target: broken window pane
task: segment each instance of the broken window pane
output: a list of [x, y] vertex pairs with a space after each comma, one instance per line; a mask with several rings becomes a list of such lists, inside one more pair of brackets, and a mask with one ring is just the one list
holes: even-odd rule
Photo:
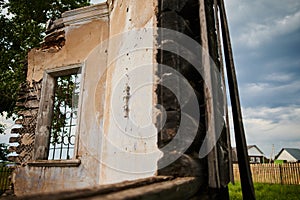
[[76, 135], [77, 121], [78, 115], [77, 111], [78, 107], [78, 102], [80, 90], [80, 81], [81, 77], [80, 74], [70, 74], [72, 75], [60, 76], [56, 78], [56, 84], [54, 94], [53, 116], [52, 120], [51, 127], [49, 150], [48, 159], [50, 160], [54, 160], [71, 159], [74, 154], [75, 141]]

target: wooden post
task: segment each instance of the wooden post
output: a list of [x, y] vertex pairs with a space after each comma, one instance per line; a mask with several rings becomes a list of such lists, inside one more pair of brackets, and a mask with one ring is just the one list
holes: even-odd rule
[[47, 160], [48, 156], [48, 152], [50, 136], [50, 129], [53, 112], [54, 96], [54, 89], [56, 82], [55, 78], [50, 75], [46, 72], [44, 74], [43, 81], [43, 85], [42, 89], [41, 94], [43, 101], [40, 102], [39, 109], [39, 114], [37, 120], [34, 151], [34, 160]]
[[[207, 23], [205, 7], [205, 3], [208, 3], [204, 0], [199, 0], [199, 9], [200, 21], [201, 43], [203, 48], [202, 57], [202, 64], [204, 67], [204, 78], [206, 85], [212, 86], [212, 77], [211, 79], [212, 74], [211, 70], [209, 54], [209, 39], [207, 34], [208, 32], [207, 27]], [[215, 146], [208, 155], [208, 183], [209, 187], [214, 188], [221, 188], [219, 174], [217, 150]], [[209, 136], [212, 140], [216, 140], [214, 133], [216, 133], [214, 121], [209, 117], [215, 116], [214, 102], [215, 100], [212, 93], [205, 88], [205, 102], [206, 108], [207, 116], [207, 124], [210, 124], [210, 131], [208, 131]]]
[[280, 163], [279, 168], [280, 182], [281, 186], [283, 184], [282, 173], [282, 168]]
[[246, 139], [243, 126], [241, 109], [240, 104], [239, 95], [236, 76], [234, 63], [233, 60], [233, 56], [230, 39], [229, 31], [224, 3], [224, 0], [219, 0], [222, 33], [224, 46], [224, 52], [226, 64], [228, 81], [229, 88], [231, 101], [233, 118], [235, 134], [237, 149], [237, 153], [240, 172], [241, 182], [243, 195], [243, 199], [255, 199], [255, 194], [253, 185], [251, 172], [249, 164]]
[[225, 118], [225, 123], [227, 142], [227, 147], [229, 151], [228, 153], [229, 165], [229, 177], [231, 182], [234, 183], [233, 167], [232, 160], [232, 153], [231, 148], [230, 133], [229, 120], [227, 96], [226, 85], [225, 76], [225, 72], [223, 56], [223, 52], [222, 48], [221, 39], [220, 22], [218, 13], [219, 11], [218, 4], [218, 0], [214, 0], [213, 5], [214, 3], [214, 11], [215, 23], [217, 35], [218, 52], [219, 56], [220, 64], [220, 69], [222, 82], [221, 82], [223, 89], [223, 95]]

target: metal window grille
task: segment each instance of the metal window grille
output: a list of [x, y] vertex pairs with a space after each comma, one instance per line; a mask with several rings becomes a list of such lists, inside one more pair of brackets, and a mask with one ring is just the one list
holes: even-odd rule
[[70, 74], [72, 75], [60, 76], [56, 78], [56, 84], [54, 92], [53, 119], [52, 117], [49, 149], [48, 160], [57, 160], [70, 159], [73, 157], [74, 153], [77, 123], [78, 113], [77, 114], [78, 106], [78, 102], [80, 90], [80, 81], [81, 77], [80, 74]]

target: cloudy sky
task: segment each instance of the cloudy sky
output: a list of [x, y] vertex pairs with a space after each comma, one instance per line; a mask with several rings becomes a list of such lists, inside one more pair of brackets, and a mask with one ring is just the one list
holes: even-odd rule
[[[269, 158], [272, 151], [272, 144], [274, 144], [276, 153], [283, 147], [289, 147], [300, 148], [300, 43], [300, 0], [225, 0], [230, 28], [240, 92], [246, 134], [248, 144], [257, 144]], [[104, 0], [94, 0], [93, 4]], [[233, 146], [236, 145], [232, 136]], [[8, 126], [12, 126], [9, 121]]]
[[300, 43], [300, 0], [226, 0], [227, 11], [230, 28], [240, 92], [241, 104], [242, 104], [245, 128], [248, 144], [257, 144], [263, 151], [268, 158], [272, 151], [272, 144], [274, 144], [276, 153], [283, 147], [289, 147], [300, 148]]

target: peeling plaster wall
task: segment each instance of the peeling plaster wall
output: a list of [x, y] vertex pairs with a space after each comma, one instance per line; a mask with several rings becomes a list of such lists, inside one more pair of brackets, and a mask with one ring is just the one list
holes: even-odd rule
[[25, 195], [29, 194], [50, 192], [68, 190], [68, 189], [83, 188], [95, 185], [96, 180], [95, 179], [89, 172], [86, 168], [85, 164], [83, 162], [78, 168], [64, 167], [29, 167], [29, 166], [17, 168], [15, 172], [15, 178], [14, 191], [17, 196]]
[[[78, 167], [40, 167], [28, 166], [17, 168], [15, 178], [15, 194], [20, 195], [41, 192], [47, 192], [86, 187], [94, 185], [139, 178], [154, 175], [157, 161], [160, 155], [156, 154], [146, 158], [145, 153], [157, 152], [157, 140], [156, 131], [151, 118], [153, 102], [153, 96], [154, 52], [154, 31], [145, 30], [136, 35], [129, 31], [146, 27], [151, 28], [156, 24], [155, 13], [156, 5], [150, 1], [144, 2], [137, 0], [114, 1], [110, 17], [110, 22], [106, 19], [93, 20], [87, 23], [72, 25], [63, 28], [65, 33], [65, 43], [60, 50], [48, 48], [44, 49], [34, 49], [29, 52], [28, 59], [28, 72], [27, 79], [30, 83], [41, 80], [45, 70], [52, 69], [78, 63], [84, 63], [83, 80], [82, 109], [80, 115], [80, 131], [77, 136], [77, 157], [82, 161]], [[128, 118], [124, 117], [124, 91], [125, 87], [130, 87], [130, 98], [128, 102]], [[130, 118], [135, 123], [128, 123]], [[145, 83], [151, 83], [140, 88]], [[118, 116], [117, 123], [114, 115]], [[137, 171], [141, 172], [138, 174], [132, 174]], [[136, 51], [135, 48], [143, 48]]]
[[15, 194], [19, 195], [57, 191], [80, 188], [90, 187], [98, 184], [100, 175], [101, 140], [103, 129], [103, 109], [105, 93], [105, 87], [107, 56], [107, 51], [108, 43], [106, 42], [109, 34], [109, 22], [107, 17], [102, 19], [94, 20], [84, 23], [65, 27], [65, 36], [66, 44], [58, 51], [54, 51], [50, 49], [35, 49], [31, 50], [28, 56], [29, 66], [27, 80], [31, 83], [34, 81], [43, 79], [44, 70], [80, 63], [84, 65], [82, 72], [84, 82], [83, 84], [82, 105], [80, 126], [80, 130], [77, 134], [77, 151], [76, 158], [81, 159], [81, 164], [77, 167], [47, 167], [29, 166], [24, 163], [26, 167], [18, 167], [15, 172], [14, 182]]
[[110, 15], [110, 38], [108, 54], [108, 68], [104, 120], [104, 137], [102, 145], [100, 184], [112, 183], [146, 177], [154, 175], [157, 169], [157, 161], [161, 155], [160, 154], [157, 147], [157, 132], [152, 119], [152, 112], [154, 97], [154, 92], [153, 83], [155, 64], [155, 33], [151, 28], [156, 27], [156, 20], [155, 9], [157, 8], [156, 1], [125, 0], [114, 1], [112, 13]]
[[82, 72], [83, 82], [80, 116], [79, 130], [77, 134], [76, 159], [80, 159], [81, 163], [79, 166], [49, 167], [32, 166], [25, 163], [23, 167], [17, 168], [14, 179], [16, 195], [50, 192], [88, 187], [100, 184], [112, 183], [152, 176], [157, 172], [157, 162], [161, 156], [157, 146], [157, 131], [152, 118], [152, 110], [156, 100], [154, 94], [154, 86], [153, 82], [156, 66], [155, 33], [152, 28], [156, 26], [156, 1], [126, 0], [114, 0], [110, 6], [109, 17], [91, 20], [83, 23], [70, 24], [62, 29], [64, 33], [64, 44], [60, 49], [50, 48], [33, 49], [28, 54], [28, 70], [27, 79], [29, 83], [40, 81], [43, 77], [44, 71], [61, 67], [80, 63], [84, 65]]
[[[53, 29], [44, 47], [30, 51], [28, 57], [28, 69], [27, 80], [32, 85], [41, 81], [46, 70], [77, 64], [83, 64], [82, 77], [82, 90], [80, 103], [79, 118], [74, 160], [68, 164], [58, 162], [53, 165], [53, 161], [44, 161], [48, 166], [37, 163], [24, 161], [15, 171], [14, 180], [15, 195], [63, 191], [89, 187], [101, 184], [107, 184], [148, 177], [156, 175], [158, 163], [163, 154], [158, 147], [158, 131], [155, 125], [159, 111], [155, 107], [160, 97], [156, 94], [159, 78], [157, 74], [158, 68], [156, 59], [159, 52], [156, 43], [157, 16], [159, 15], [157, 0], [111, 0], [106, 4], [96, 5], [67, 12], [63, 18], [58, 20], [59, 29]], [[227, 184], [229, 179], [227, 169], [229, 164], [226, 153], [225, 134], [220, 140], [216, 154], [207, 159], [208, 167], [200, 165], [195, 167], [201, 175], [209, 174], [209, 181], [213, 184], [219, 182]], [[207, 43], [210, 51], [217, 51], [214, 26], [209, 25], [212, 36]], [[193, 144], [189, 153], [198, 152], [198, 144]], [[208, 13], [213, 14], [212, 1], [201, 1], [209, 2]], [[198, 12], [194, 15], [190, 15], [189, 9], [182, 14], [198, 18]], [[185, 172], [186, 167], [193, 168], [188, 161], [187, 165], [179, 165]], [[196, 40], [199, 34], [206, 34], [206, 32], [196, 31]], [[218, 59], [216, 52], [212, 52], [214, 59]], [[174, 172], [178, 174], [177, 168], [169, 168]], [[74, 165], [75, 161], [80, 161], [79, 166]], [[215, 24], [211, 18], [208, 24]], [[204, 133], [201, 127], [197, 132]], [[176, 62], [173, 67], [180, 67]], [[224, 169], [218, 174], [219, 168]], [[201, 180], [208, 179], [202, 176]], [[196, 28], [190, 23], [191, 28]], [[167, 27], [163, 23], [162, 27]], [[50, 42], [54, 39], [55, 43]], [[168, 20], [173, 21], [170, 17]]]
[[84, 62], [92, 50], [102, 41], [106, 40], [108, 36], [108, 32], [107, 28], [108, 20], [101, 19], [99, 20], [94, 20], [89, 23], [83, 24], [79, 24], [65, 27], [65, 38], [66, 42], [62, 49], [58, 51], [54, 51], [53, 49], [40, 49], [36, 48], [31, 50], [28, 55], [28, 68], [27, 79], [29, 82], [42, 80], [43, 74], [45, 69], [51, 69], [76, 63], [80, 63]]

